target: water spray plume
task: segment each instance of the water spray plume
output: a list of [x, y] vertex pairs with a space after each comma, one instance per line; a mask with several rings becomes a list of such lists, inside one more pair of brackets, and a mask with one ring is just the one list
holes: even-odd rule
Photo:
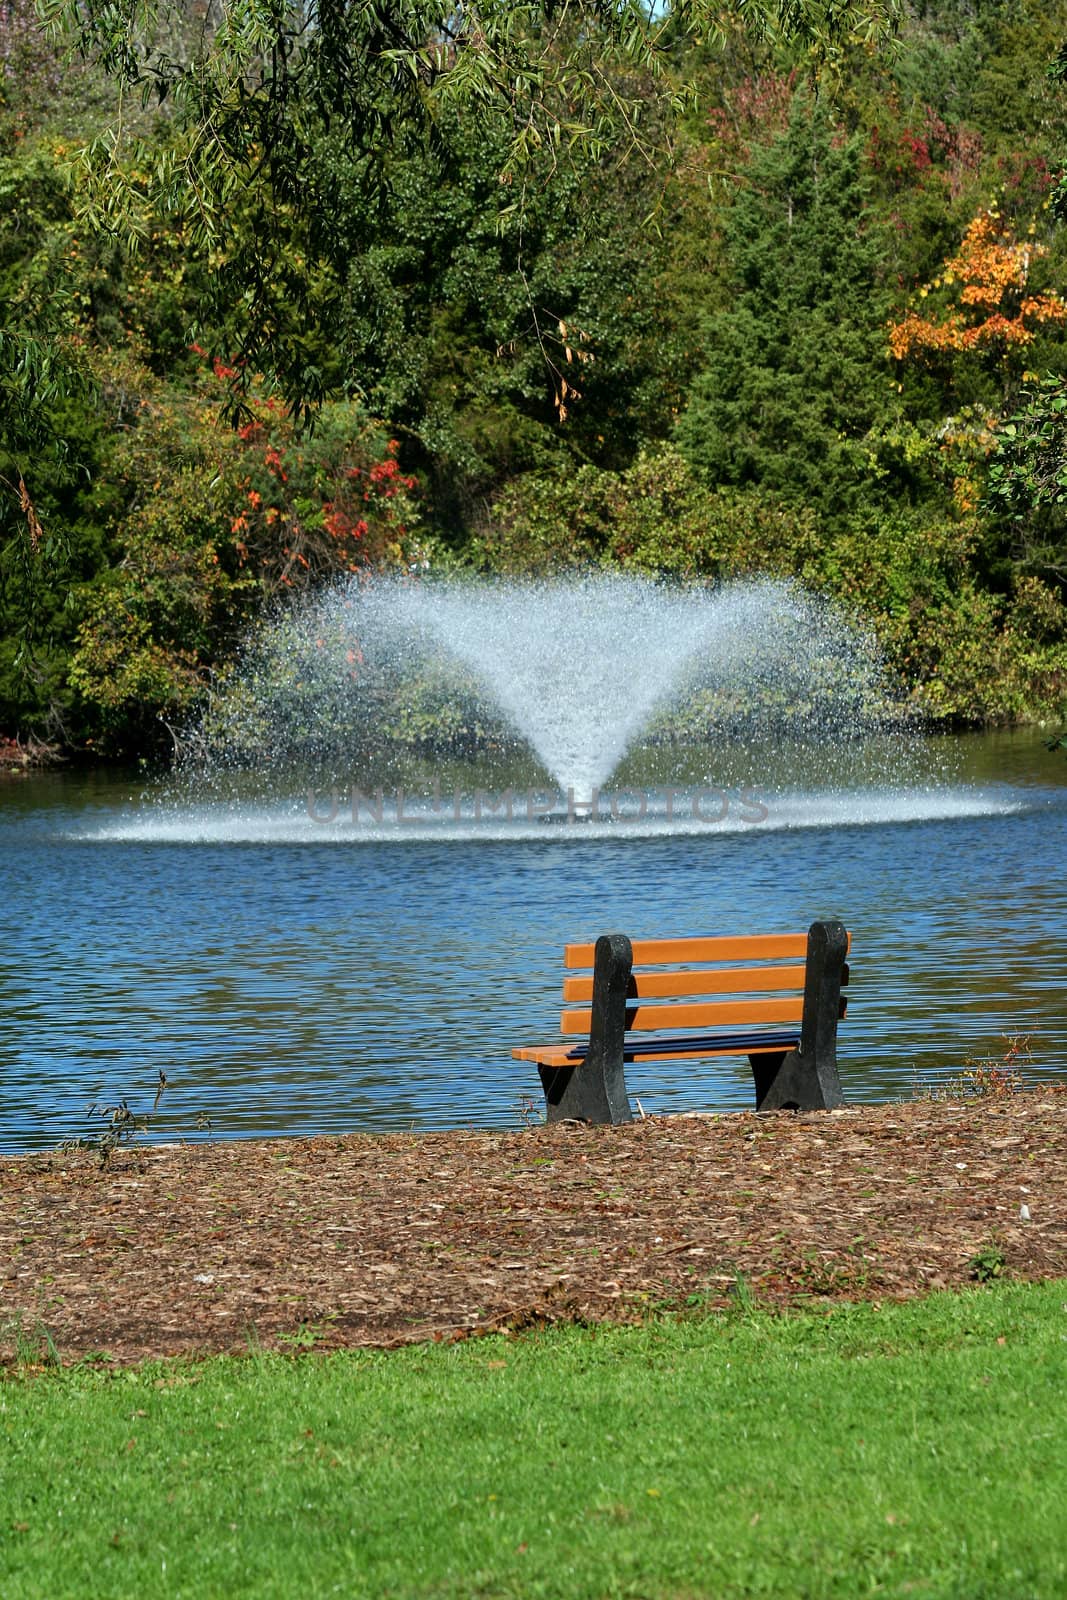
[[888, 676], [872, 633], [796, 585], [765, 580], [711, 587], [673, 586], [638, 577], [599, 574], [548, 582], [364, 579], [326, 590], [262, 624], [190, 735], [169, 792], [155, 792], [139, 815], [109, 823], [100, 836], [198, 842], [287, 842], [545, 839], [547, 824], [568, 837], [645, 836], [874, 825], [1011, 810], [1014, 800], [948, 784]]
[[215, 699], [191, 746], [203, 767], [262, 767], [274, 773], [299, 764], [351, 772], [352, 761], [379, 760], [397, 748], [529, 749], [560, 790], [586, 794], [609, 780], [629, 748], [665, 719], [664, 737], [694, 739], [787, 734], [807, 738], [854, 736], [900, 719], [872, 636], [795, 586], [767, 580], [714, 589], [671, 587], [642, 578], [599, 575], [551, 582], [351, 582], [277, 618], [250, 643], [240, 669]]

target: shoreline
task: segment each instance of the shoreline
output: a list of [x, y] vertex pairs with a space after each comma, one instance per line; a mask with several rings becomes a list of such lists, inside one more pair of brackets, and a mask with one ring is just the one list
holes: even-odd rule
[[572, 1321], [634, 1321], [660, 1309], [720, 1310], [744, 1298], [769, 1309], [901, 1298], [994, 1275], [1034, 1281], [1067, 1275], [1067, 1091], [1059, 1085], [962, 1101], [918, 1101], [809, 1113], [731, 1113], [653, 1117], [617, 1128], [544, 1123], [515, 1131], [345, 1135], [119, 1148], [102, 1169], [92, 1153], [50, 1151], [0, 1157], [0, 1360], [10, 1357], [18, 1337], [48, 1337], [65, 1363], [94, 1356], [119, 1363], [270, 1347], [300, 1334], [317, 1348], [385, 1347]]
[[68, 759], [60, 747], [31, 739], [24, 744], [19, 738], [0, 735], [0, 778], [20, 776], [32, 772], [41, 772], [58, 769], [66, 765]]

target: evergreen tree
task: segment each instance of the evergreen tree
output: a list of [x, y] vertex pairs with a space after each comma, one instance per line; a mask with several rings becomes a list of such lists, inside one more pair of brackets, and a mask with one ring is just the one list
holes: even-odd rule
[[878, 228], [866, 206], [860, 140], [838, 135], [824, 110], [799, 94], [785, 133], [754, 151], [726, 223], [724, 242], [731, 267], [728, 302], [706, 318], [704, 364], [677, 429], [681, 451], [712, 485], [757, 487], [784, 501], [805, 503], [829, 518], [846, 512], [868, 488], [864, 438], [885, 409], [887, 392], [883, 326], [887, 300], [878, 280]]

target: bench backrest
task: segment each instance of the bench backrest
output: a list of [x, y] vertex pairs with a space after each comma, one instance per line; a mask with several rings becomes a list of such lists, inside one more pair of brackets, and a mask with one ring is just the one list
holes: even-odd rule
[[[633, 968], [627, 988], [626, 1030], [685, 1030], [760, 1024], [799, 1024], [803, 1019], [808, 933], [780, 935], [636, 940], [632, 942]], [[590, 1034], [595, 944], [581, 943], [565, 946], [563, 999], [581, 1009], [566, 1005], [560, 1018], [563, 1035]], [[841, 984], [848, 982], [848, 964], [842, 966]], [[733, 996], [729, 999], [701, 1000], [701, 996]], [[845, 1015], [846, 1003], [842, 995], [838, 1015]], [[590, 968], [576, 977], [568, 974]], [[771, 994], [775, 998], [752, 998]]]

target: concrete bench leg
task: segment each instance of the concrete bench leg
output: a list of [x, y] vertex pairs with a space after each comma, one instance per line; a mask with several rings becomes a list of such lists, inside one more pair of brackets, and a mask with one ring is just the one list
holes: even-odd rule
[[[836, 1062], [818, 1062], [805, 1058], [801, 1051], [794, 1050], [783, 1056], [762, 1056], [751, 1058], [756, 1089], [756, 1110], [763, 1111], [779, 1109], [807, 1110], [830, 1109], [844, 1104]], [[769, 1067], [767, 1063], [779, 1063], [776, 1070]]]
[[633, 1120], [625, 1083], [624, 1050], [627, 993], [632, 967], [632, 945], [627, 935], [613, 934], [599, 937], [595, 949], [591, 1029], [587, 1055], [582, 1062], [559, 1068], [539, 1066], [539, 1073], [545, 1094], [547, 1121], [579, 1120], [591, 1123], [625, 1123]]
[[789, 1109], [805, 1110], [830, 1109], [844, 1104], [836, 1060], [836, 1041], [842, 986], [847, 980], [847, 932], [841, 922], [816, 922], [809, 928], [803, 1016], [800, 1047], [787, 1053], [750, 1057], [756, 1089], [756, 1110]]

